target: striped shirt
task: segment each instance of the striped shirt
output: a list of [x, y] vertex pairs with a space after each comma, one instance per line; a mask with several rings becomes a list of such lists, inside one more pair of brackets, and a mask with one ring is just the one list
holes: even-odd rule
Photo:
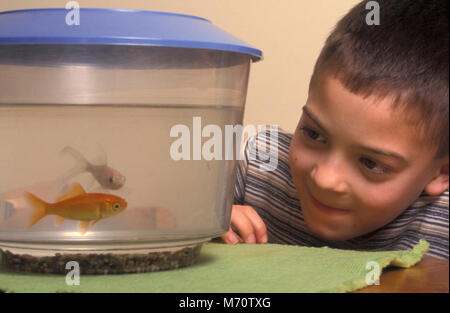
[[[293, 135], [278, 130], [278, 141], [271, 140], [270, 131], [266, 130], [259, 133], [247, 141], [238, 167], [234, 195], [234, 204], [252, 206], [265, 222], [270, 243], [275, 243], [317, 247], [326, 246], [342, 249], [373, 251], [411, 249], [421, 238], [429, 242], [430, 248], [428, 255], [442, 259], [448, 259], [449, 253], [449, 190], [445, 191], [442, 195], [433, 197], [423, 194], [406, 209], [401, 215], [385, 226], [371, 233], [345, 241], [337, 242], [327, 242], [312, 233], [305, 222], [295, 186], [292, 179], [289, 164], [288, 153], [291, 140]], [[271, 156], [278, 159], [278, 163], [274, 171], [267, 171], [261, 170]], [[266, 155], [274, 152], [278, 155]], [[270, 143], [273, 149], [270, 153]]]

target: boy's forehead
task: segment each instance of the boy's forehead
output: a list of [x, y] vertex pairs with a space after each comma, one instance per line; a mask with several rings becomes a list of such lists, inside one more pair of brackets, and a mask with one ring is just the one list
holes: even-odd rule
[[393, 120], [397, 123], [411, 126], [417, 129], [421, 121], [421, 115], [419, 111], [410, 109], [406, 106], [407, 100], [406, 93], [382, 90], [375, 90], [375, 88], [368, 90], [361, 89], [360, 93], [351, 90], [345, 86], [341, 79], [330, 74], [324, 74], [310, 90], [309, 96], [316, 99], [325, 104], [333, 104], [344, 108], [349, 102], [360, 104], [360, 110], [365, 110], [369, 113], [375, 111], [384, 111], [387, 119]]
[[[318, 114], [331, 121], [340, 122], [336, 124], [345, 125], [349, 128], [357, 124], [362, 125], [361, 129], [365, 128], [372, 131], [375, 129], [381, 134], [395, 136], [401, 130], [401, 134], [408, 133], [413, 136], [405, 136], [411, 144], [415, 143], [425, 147], [429, 150], [430, 146], [429, 142], [426, 138], [426, 129], [419, 113], [411, 110], [407, 110], [406, 106], [401, 104], [401, 99], [392, 94], [357, 94], [347, 89], [339, 79], [330, 75], [321, 78], [310, 91], [308, 106], [309, 111], [313, 113], [318, 110]], [[364, 131], [360, 134], [364, 137]]]
[[331, 76], [324, 76], [318, 84], [310, 90], [310, 97], [321, 104], [324, 110], [333, 108], [345, 110], [351, 104], [359, 106], [359, 110], [365, 110], [369, 111], [382, 109], [393, 114], [386, 114], [398, 119], [399, 115], [390, 104], [394, 101], [393, 96], [382, 97], [378, 95], [356, 93], [346, 88], [342, 82], [338, 78]]

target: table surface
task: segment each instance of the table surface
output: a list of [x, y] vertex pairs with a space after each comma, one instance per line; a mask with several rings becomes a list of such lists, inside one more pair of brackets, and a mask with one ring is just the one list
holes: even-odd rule
[[422, 261], [413, 267], [405, 269], [391, 268], [385, 269], [380, 279], [379, 285], [373, 285], [356, 291], [360, 293], [415, 293], [449, 293], [449, 260], [441, 260], [430, 257], [425, 257]]
[[[424, 257], [419, 263], [410, 268], [400, 268], [392, 266], [384, 269], [380, 279], [380, 284], [366, 287], [355, 292], [363, 293], [414, 293], [414, 292], [427, 293], [434, 292], [449, 293], [449, 260], [441, 260], [429, 257]], [[103, 288], [106, 282], [115, 288], [121, 289], [124, 281], [116, 282], [120, 275], [111, 275], [108, 277], [104, 275], [99, 276], [86, 277], [85, 283], [81, 284], [83, 288], [94, 288]], [[197, 266], [197, 274], [203, 277], [214, 275], [216, 276], [212, 281], [221, 281], [220, 278], [227, 274], [227, 265], [234, 256], [227, 255], [215, 259], [219, 269], [215, 268], [214, 273], [208, 274], [201, 270], [202, 266]], [[45, 287], [51, 286], [49, 290], [59, 290], [62, 283], [65, 288], [65, 280], [61, 281], [60, 277], [46, 277]], [[133, 288], [139, 290], [140, 285], [143, 289], [148, 288], [148, 275], [140, 277], [131, 275]], [[18, 289], [23, 284], [29, 284], [30, 281], [28, 275], [20, 274], [12, 278], [15, 285]], [[159, 282], [162, 278], [167, 284], [168, 278], [163, 272], [154, 273], [153, 282], [159, 275]], [[244, 264], [238, 269], [242, 272], [248, 270], [247, 262], [240, 262]], [[36, 285], [42, 284], [40, 278], [32, 277], [31, 281]], [[170, 276], [175, 276], [175, 279], [179, 279], [181, 273], [169, 272]], [[206, 258], [204, 265], [215, 258]], [[199, 279], [191, 281], [195, 284], [199, 285]], [[190, 275], [185, 273], [184, 279], [189, 278]], [[195, 273], [195, 266], [191, 268]], [[3, 273], [3, 275], [8, 275], [8, 273]], [[169, 286], [171, 291], [173, 286]], [[7, 278], [11, 279], [10, 274]], [[290, 270], [287, 274], [291, 274]], [[191, 284], [188, 288], [192, 288]]]

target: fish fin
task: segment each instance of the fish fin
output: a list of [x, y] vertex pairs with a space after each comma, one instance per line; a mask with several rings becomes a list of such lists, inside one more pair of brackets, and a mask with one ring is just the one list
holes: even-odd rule
[[90, 164], [89, 163], [87, 160], [80, 152], [73, 148], [69, 146], [67, 146], [63, 148], [60, 153], [61, 155], [68, 154], [72, 156], [79, 164], [82, 164], [86, 166]]
[[65, 200], [76, 197], [82, 195], [87, 194], [81, 185], [80, 183], [74, 182], [66, 192], [62, 195], [56, 198], [56, 202], [64, 201]]
[[28, 228], [32, 227], [35, 224], [41, 219], [47, 215], [47, 209], [48, 203], [45, 202], [34, 195], [28, 192], [25, 192], [25, 196], [30, 205], [32, 209], [32, 211], [30, 221], [28, 225]]
[[57, 215], [55, 221], [55, 226], [57, 227], [61, 225], [64, 221], [65, 220], [64, 217], [60, 216]]
[[63, 155], [69, 154], [70, 155], [75, 159], [76, 163], [76, 165], [68, 172], [63, 176], [61, 177], [61, 181], [66, 181], [81, 173], [85, 171], [89, 168], [90, 164], [84, 156], [79, 152], [73, 148], [69, 146], [67, 146], [61, 150], [60, 154]]
[[79, 224], [79, 230], [80, 234], [84, 235], [88, 230], [89, 224], [90, 221], [80, 221]]
[[103, 216], [100, 216], [99, 218], [94, 221], [91, 225], [92, 226], [93, 226], [100, 220], [101, 220]]

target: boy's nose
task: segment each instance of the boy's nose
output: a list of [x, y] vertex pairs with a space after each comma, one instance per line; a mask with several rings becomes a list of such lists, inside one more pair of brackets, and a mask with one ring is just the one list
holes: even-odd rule
[[314, 165], [310, 173], [312, 179], [317, 187], [318, 188], [324, 190], [332, 191], [336, 193], [343, 194], [348, 191], [348, 187], [346, 171], [344, 165], [336, 159], [329, 159], [322, 160]]

